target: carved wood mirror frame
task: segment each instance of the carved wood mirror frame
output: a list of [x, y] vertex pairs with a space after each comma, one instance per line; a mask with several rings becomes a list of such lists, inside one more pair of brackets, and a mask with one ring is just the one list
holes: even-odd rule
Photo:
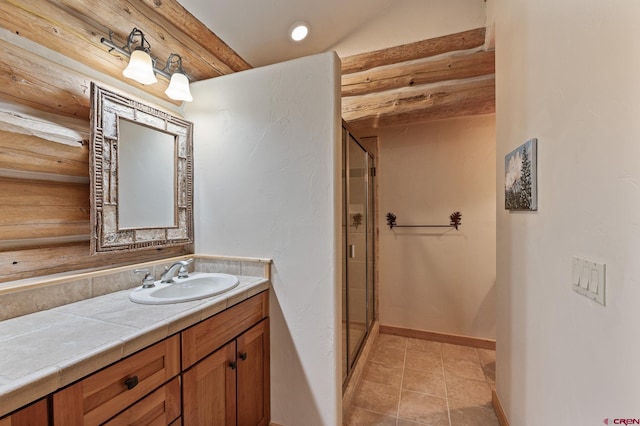
[[[91, 131], [89, 157], [91, 188], [91, 254], [118, 251], [128, 251], [184, 245], [193, 243], [193, 145], [192, 140], [193, 124], [181, 118], [110, 91], [92, 83], [91, 88]], [[120, 118], [135, 122], [143, 125], [175, 136], [175, 186], [174, 196], [175, 227], [147, 227], [120, 229], [118, 223], [118, 164], [119, 142], [118, 135]]]

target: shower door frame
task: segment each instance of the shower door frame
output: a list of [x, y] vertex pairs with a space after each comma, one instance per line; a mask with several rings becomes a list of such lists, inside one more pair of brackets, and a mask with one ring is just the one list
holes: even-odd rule
[[[344, 359], [343, 370], [346, 366], [346, 372], [343, 376], [343, 390], [345, 389], [369, 334], [375, 318], [375, 235], [376, 224], [374, 172], [375, 168], [375, 160], [373, 156], [347, 127], [343, 125], [343, 144], [342, 148], [344, 163], [343, 167], [344, 173], [343, 215], [344, 231], [344, 259], [343, 282], [346, 286], [343, 303], [346, 314], [345, 338], [343, 351]], [[365, 160], [365, 168], [367, 172], [364, 175], [365, 203], [366, 214], [365, 221], [362, 225], [366, 228], [364, 245], [365, 251], [365, 328], [364, 333], [359, 340], [357, 350], [352, 354], [350, 350], [352, 337], [350, 332], [351, 328], [350, 304], [349, 277], [350, 242], [349, 233], [350, 219], [349, 215], [350, 185], [350, 162], [349, 145], [352, 139], [363, 152]]]

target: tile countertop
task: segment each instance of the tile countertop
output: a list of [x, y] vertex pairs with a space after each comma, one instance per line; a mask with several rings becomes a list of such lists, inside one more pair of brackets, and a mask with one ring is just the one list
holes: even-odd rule
[[160, 305], [144, 305], [131, 302], [128, 297], [131, 290], [125, 290], [0, 322], [0, 417], [53, 392], [97, 370], [132, 354], [269, 288], [269, 281], [261, 277], [238, 276], [240, 283], [238, 287], [220, 296], [188, 302]]

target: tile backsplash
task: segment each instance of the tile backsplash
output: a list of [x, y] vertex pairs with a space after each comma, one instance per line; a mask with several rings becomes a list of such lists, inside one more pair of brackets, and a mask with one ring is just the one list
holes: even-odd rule
[[134, 270], [140, 268], [149, 268], [157, 280], [164, 268], [179, 260], [193, 257], [194, 261], [190, 266], [190, 271], [227, 273], [235, 275], [256, 276], [270, 278], [270, 260], [266, 259], [241, 258], [217, 256], [204, 256], [192, 255], [138, 264], [106, 270], [69, 275], [69, 278], [61, 277], [52, 278], [49, 282], [46, 276], [35, 285], [27, 285], [10, 290], [0, 292], [0, 321], [64, 305], [86, 299], [136, 287], [142, 284], [143, 275], [134, 274]]

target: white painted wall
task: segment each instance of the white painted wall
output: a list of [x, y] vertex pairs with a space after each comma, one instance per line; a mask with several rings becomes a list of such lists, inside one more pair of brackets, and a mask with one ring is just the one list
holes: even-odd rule
[[318, 55], [192, 84], [193, 102], [185, 107], [186, 117], [195, 122], [194, 139], [196, 253], [272, 258], [271, 339], [272, 421], [286, 426], [305, 425], [337, 425], [341, 418], [341, 397], [339, 359], [342, 346], [339, 338], [341, 263], [337, 261], [341, 253], [339, 236], [341, 203], [340, 170], [340, 131], [339, 60], [333, 52]]
[[392, 2], [389, 7], [370, 19], [342, 40], [330, 47], [342, 57], [385, 48], [455, 33], [485, 26], [485, 0], [404, 0]]
[[[495, 114], [481, 116], [450, 119], [399, 128], [382, 129], [379, 134], [380, 157], [378, 166], [380, 251], [379, 264], [379, 315], [381, 324], [405, 328], [495, 339]], [[449, 224], [449, 215], [454, 211], [462, 212], [462, 225], [458, 230], [418, 228], [389, 228], [386, 224], [386, 214], [393, 211], [398, 217], [398, 224]]]
[[[640, 418], [640, 362], [640, 324], [638, 313], [640, 297], [640, 88], [640, 1], [630, 0], [564, 2], [553, 0], [494, 0], [497, 62], [497, 278], [498, 308], [497, 392], [513, 426], [602, 424], [604, 418]], [[538, 137], [538, 211], [534, 213], [510, 213], [504, 210], [504, 155], [531, 137]], [[571, 261], [576, 255], [606, 263], [606, 308], [572, 291]]]

